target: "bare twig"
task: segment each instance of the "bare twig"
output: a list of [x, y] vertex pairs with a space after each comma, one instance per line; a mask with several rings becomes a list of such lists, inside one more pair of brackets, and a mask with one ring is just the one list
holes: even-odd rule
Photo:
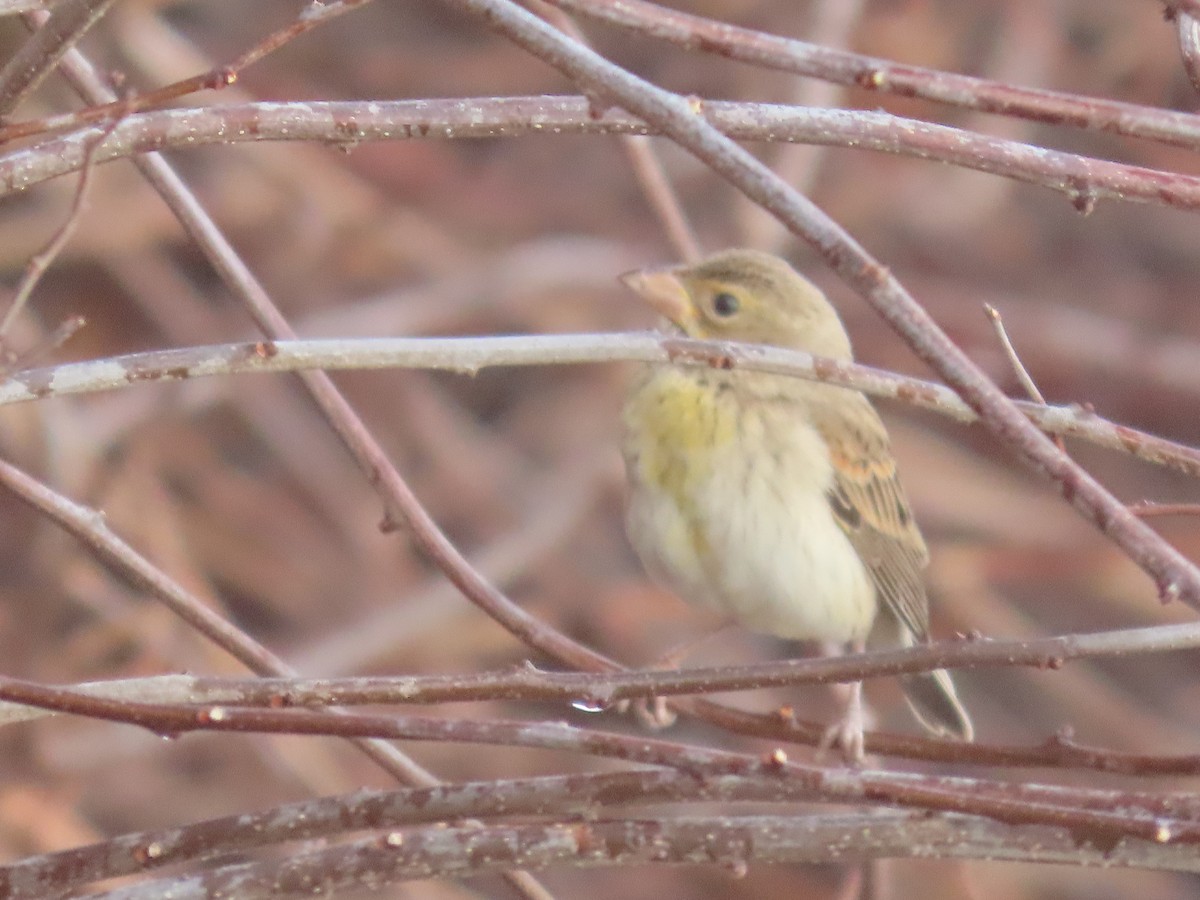
[[1129, 505], [1129, 509], [1136, 515], [1143, 518], [1162, 516], [1185, 516], [1200, 515], [1200, 504], [1192, 503], [1163, 503], [1145, 500]]
[[[195, 629], [255, 672], [265, 675], [291, 676], [298, 674], [281, 659], [215, 613], [208, 606], [135, 551], [108, 528], [103, 515], [70, 501], [4, 461], [0, 461], [0, 483], [26, 502], [40, 510], [86, 544], [106, 563], [112, 566], [128, 580], [147, 591]], [[364, 742], [361, 749], [395, 775], [416, 784], [429, 783], [430, 775], [390, 745], [382, 742]]]
[[[545, 0], [586, 18], [602, 21], [689, 49], [714, 53], [744, 62], [878, 92], [925, 99], [957, 107], [1059, 125], [1118, 134], [1200, 149], [1200, 116], [1091, 97], [1013, 85], [889, 61], [775, 36], [636, 0]], [[1200, 0], [1179, 0], [1199, 6]]]
[[[268, 140], [350, 142], [377, 140], [448, 139], [569, 133], [661, 134], [664, 130], [633, 115], [610, 109], [594, 117], [585, 98], [516, 97], [437, 100], [228, 104], [213, 108], [160, 110], [129, 115], [95, 154], [97, 163], [162, 149]], [[824, 110], [764, 104], [696, 101], [705, 119], [728, 136], [741, 140], [789, 141], [874, 150], [949, 163], [1038, 185], [1062, 193], [1076, 208], [1086, 211], [1102, 200], [1146, 202], [1189, 210], [1200, 209], [1200, 177], [1096, 159], [944, 126], [863, 110]], [[97, 131], [89, 127], [0, 157], [0, 197], [81, 168], [85, 143]]]
[[[984, 312], [993, 326], [999, 342], [1021, 387], [1033, 402], [1046, 406], [1046, 400], [1023, 364], [1005, 329], [1002, 317], [998, 310], [990, 304], [984, 303]], [[1066, 452], [1065, 444], [1061, 436], [1055, 436], [1055, 441], [1061, 451]]]
[[26, 21], [36, 29], [33, 35], [9, 60], [0, 73], [0, 117], [7, 117], [24, 98], [30, 94], [58, 64], [64, 56], [103, 15], [113, 0], [58, 0], [48, 14], [36, 12], [26, 13]]
[[1200, 91], [1200, 23], [1193, 15], [1182, 13], [1177, 16], [1177, 29], [1183, 67], [1195, 90]]
[[[474, 374], [488, 367], [631, 361], [728, 368], [732, 366], [838, 384], [933, 411], [969, 423], [978, 417], [955, 393], [944, 386], [856, 364], [815, 357], [805, 353], [768, 346], [686, 340], [661, 334], [638, 334], [540, 335], [467, 338], [381, 338], [233, 344], [157, 351], [15, 373], [0, 384], [0, 406], [50, 397], [110, 390], [153, 381], [225, 375], [322, 369], [420, 368]], [[1077, 438], [1194, 476], [1200, 476], [1200, 450], [1107, 421], [1081, 406], [1051, 406], [1013, 401], [1036, 426], [1051, 434]]]
[[1069, 830], [1033, 829], [1019, 831], [991, 821], [932, 818], [892, 813], [873, 816], [716, 816], [667, 819], [604, 819], [596, 821], [452, 828], [430, 827], [392, 832], [327, 848], [306, 850], [276, 861], [231, 864], [206, 873], [139, 884], [94, 895], [99, 900], [155, 900], [166, 895], [179, 900], [200, 900], [221, 895], [256, 900], [310, 896], [315, 883], [332, 892], [368, 884], [379, 886], [427, 876], [431, 871], [464, 877], [499, 870], [507, 864], [541, 868], [560, 864], [580, 868], [645, 865], [651, 863], [716, 865], [737, 875], [753, 862], [842, 863], [890, 857], [923, 858], [930, 855], [1015, 861], [1107, 865], [1154, 865], [1165, 870], [1197, 871], [1191, 848], [1165, 847], [1153, 841], [1122, 842], [1119, 850], [1082, 843]]
[[640, 135], [627, 135], [622, 137], [622, 144], [644, 194], [658, 217], [671, 244], [679, 258], [686, 262], [694, 262], [702, 256], [700, 242], [683, 210], [682, 204], [648, 138]]
[[[11, 900], [30, 900], [98, 880], [153, 871], [158, 868], [279, 843], [347, 834], [354, 831], [387, 829], [470, 817], [474, 820], [501, 819], [511, 816], [595, 816], [608, 807], [684, 801], [736, 802], [740, 801], [783, 802], [809, 798], [809, 793], [772, 776], [731, 776], [703, 781], [676, 771], [643, 769], [634, 771], [481, 782], [384, 792], [365, 791], [289, 804], [261, 812], [217, 818], [168, 829], [138, 832], [52, 854], [30, 857], [0, 868], [0, 893]], [[64, 884], [59, 875], [70, 872], [70, 883]]]
[[87, 144], [80, 176], [66, 220], [42, 249], [30, 258], [13, 300], [0, 323], [0, 346], [5, 344], [9, 333], [18, 316], [25, 307], [35, 287], [65, 247], [76, 229], [81, 218], [94, 167], [96, 150], [121, 120], [117, 119]]
[[1047, 402], [1034, 381], [1021, 361], [1005, 329], [1002, 317], [998, 310], [990, 304], [984, 303], [984, 312], [993, 326], [998, 339], [1011, 366], [1022, 388], [1032, 401], [1045, 406]]
[[71, 316], [56, 326], [52, 332], [30, 347], [26, 348], [19, 353], [15, 353], [10, 350], [0, 355], [0, 377], [7, 377], [13, 369], [19, 366], [26, 366], [38, 361], [61, 347], [76, 333], [85, 326], [86, 320], [81, 316]]
[[[805, 36], [815, 45], [843, 50], [850, 41], [864, 11], [865, 0], [823, 0], [808, 6]], [[817, 175], [828, 152], [824, 144], [781, 147], [768, 162], [777, 173], [800, 193], [811, 196], [817, 183]], [[739, 208], [740, 231], [746, 235], [745, 245], [765, 249], [780, 249], [791, 236], [778, 220], [742, 196]], [[796, 78], [787, 99], [790, 105], [825, 108], [839, 106], [846, 90], [832, 82], [812, 79]]]
[[906, 649], [715, 668], [657, 669], [599, 673], [543, 672], [528, 665], [511, 671], [462, 675], [301, 679], [297, 678], [244, 680], [193, 678], [187, 688], [198, 693], [192, 701], [180, 695], [175, 702], [214, 703], [261, 706], [368, 705], [387, 703], [429, 704], [501, 700], [578, 702], [593, 708], [607, 708], [621, 700], [673, 695], [706, 694], [808, 684], [844, 683], [940, 668], [1030, 667], [1056, 670], [1069, 661], [1200, 649], [1200, 625], [1191, 623], [1020, 640], [946, 641]]
[[[623, 135], [620, 140], [645, 198], [656, 215], [677, 255], [685, 262], [695, 262], [702, 254], [698, 239], [686, 215], [661, 161], [651, 145], [644, 137], [637, 135]], [[561, 10], [543, 0], [522, 0], [527, 7], [581, 44], [590, 48], [591, 44], [576, 23]], [[592, 108], [589, 113], [595, 118], [600, 109]]]
[[[126, 115], [132, 112], [160, 107], [174, 100], [200, 91], [222, 89], [235, 84], [245, 69], [315, 27], [367, 3], [372, 0], [336, 0], [336, 2], [310, 3], [293, 23], [269, 35], [232, 62], [148, 92], [105, 103], [94, 103], [85, 109], [67, 114], [0, 126], [0, 144], [33, 134], [42, 134], [104, 122], [117, 114]], [[62, 34], [66, 29], [59, 27], [53, 37], [62, 39], [59, 56], [44, 61], [54, 65], [79, 36], [104, 12], [102, 7], [91, 20], [77, 23], [72, 21], [70, 34]], [[75, 0], [76, 5], [91, 6], [99, 0]], [[18, 61], [15, 56], [4, 71], [8, 71]], [[33, 46], [39, 38], [35, 36], [23, 50]], [[37, 23], [37, 17], [27, 17], [27, 22]], [[48, 27], [42, 26], [38, 33], [46, 32]], [[112, 0], [103, 0], [103, 7], [107, 6]], [[0, 71], [0, 89], [4, 74]]]
[[[86, 683], [69, 687], [69, 692], [113, 700], [163, 704], [194, 710], [198, 705], [256, 707], [407, 704], [484, 700], [559, 700], [596, 710], [620, 697], [652, 697], [660, 694], [703, 693], [771, 685], [789, 685], [849, 680], [938, 665], [930, 660], [956, 660], [957, 645], [942, 644], [931, 651], [937, 656], [884, 654], [789, 661], [719, 669], [695, 668], [676, 675], [654, 670], [632, 671], [612, 677], [526, 670], [463, 676], [404, 676], [344, 679], [266, 679], [259, 681], [176, 675]], [[1200, 754], [1162, 754], [1124, 751], [1085, 745], [1059, 733], [1031, 746], [974, 743], [873, 731], [866, 734], [866, 745], [873, 755], [992, 768], [1046, 768], [1149, 777], [1193, 776], [1200, 774]], [[977, 661], [981, 666], [1007, 664], [1008, 648], [1015, 648], [1017, 660], [1054, 669], [1070, 659], [1162, 652], [1196, 644], [1194, 633], [1158, 635], [1153, 628], [1148, 636], [1134, 632], [1085, 635], [1081, 646], [1073, 637], [1043, 639], [1039, 642], [1003, 641], [986, 644], [987, 652]], [[787, 746], [817, 746], [828, 727], [822, 723], [797, 721], [786, 709], [770, 715], [760, 715], [706, 703], [687, 710], [732, 731]], [[6, 699], [0, 702], [0, 727], [57, 715], [57, 700], [38, 707]], [[23, 682], [0, 682], [0, 696], [25, 697]], [[1050, 655], [1037, 659], [1044, 647]]]
[[780, 748], [760, 757], [658, 739], [576, 728], [566, 724], [501, 720], [475, 721], [415, 716], [339, 715], [307, 710], [245, 709], [226, 706], [175, 706], [119, 701], [2, 678], [3, 694], [24, 704], [42, 706], [87, 717], [139, 726], [161, 735], [176, 736], [195, 731], [314, 735], [513, 746], [582, 754], [680, 770], [702, 779], [732, 774], [772, 773], [823, 801], [878, 804], [986, 816], [1002, 822], [1087, 829], [1090, 839], [1106, 843], [1133, 838], [1169, 843], [1200, 844], [1200, 811], [1186, 802], [1191, 796], [1142, 795], [1085, 788], [1013, 784], [988, 779], [942, 778], [887, 771], [860, 771], [792, 762]]

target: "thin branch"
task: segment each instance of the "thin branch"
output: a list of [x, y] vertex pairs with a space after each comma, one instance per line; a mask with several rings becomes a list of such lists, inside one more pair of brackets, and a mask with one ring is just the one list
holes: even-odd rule
[[407, 703], [422, 704], [506, 699], [574, 702], [604, 708], [623, 700], [658, 696], [704, 694], [817, 684], [844, 683], [942, 668], [993, 668], [1026, 667], [1055, 670], [1070, 661], [1200, 649], [1200, 623], [1184, 624], [1020, 640], [945, 641], [904, 649], [736, 666], [595, 673], [551, 673], [526, 666], [509, 672], [438, 676], [366, 677], [343, 679], [256, 679], [235, 685], [224, 679], [194, 679], [197, 690], [210, 684], [224, 694], [233, 689], [244, 703], [267, 706], [282, 701], [287, 705], [368, 705], [380, 703]]
[[[177, 827], [121, 835], [105, 841], [17, 861], [0, 868], [0, 891], [13, 900], [40, 897], [81, 886], [91, 881], [149, 872], [161, 867], [211, 859], [221, 855], [286, 842], [331, 837], [368, 829], [375, 831], [466, 818], [483, 821], [519, 816], [547, 816], [591, 820], [614, 808], [666, 803], [794, 803], [813, 799], [809, 790], [771, 773], [732, 774], [702, 779], [676, 770], [641, 770], [454, 784], [384, 792], [367, 791], [282, 805], [265, 811], [216, 818]], [[867, 825], [922, 815], [922, 820], [950, 826], [958, 820], [953, 816], [875, 810], [838, 817], [822, 811], [821, 820], [829, 824], [856, 819]], [[1093, 802], [1126, 803], [1132, 797], [1107, 793], [1093, 797]], [[972, 832], [977, 837], [979, 828], [1005, 828], [976, 819]], [[1018, 835], [1009, 835], [1003, 843], [1010, 846], [1022, 844]]]
[[92, 26], [101, 18], [113, 0], [58, 0], [48, 14], [36, 12], [26, 13], [26, 20], [35, 31], [31, 38], [11, 57], [0, 73], [0, 118], [6, 117], [36, 88]]
[[[1151, 627], [1020, 640], [982, 640], [938, 642], [902, 649], [734, 666], [636, 670], [603, 673], [545, 672], [530, 665], [499, 672], [424, 676], [416, 675], [336, 678], [266, 677], [251, 680], [181, 676], [93, 683], [77, 688], [96, 696], [163, 702], [249, 706], [268, 708], [392, 704], [431, 704], [493, 700], [558, 701], [604, 710], [624, 700], [667, 696], [709, 694], [817, 684], [845, 683], [943, 668], [995, 668], [1026, 667], [1055, 670], [1070, 661], [1200, 649], [1200, 622]], [[34, 717], [0, 702], [0, 721], [11, 722]], [[133, 693], [140, 684], [151, 692], [147, 697]]]
[[983, 308], [987, 317], [993, 326], [999, 342], [1021, 387], [1032, 401], [1041, 405], [1047, 405], [1047, 401], [1026, 369], [1015, 349], [1004, 326], [1002, 317], [998, 310], [990, 304], [985, 303]]
[[74, 315], [64, 320], [50, 332], [31, 346], [24, 349], [19, 353], [14, 353], [8, 347], [0, 356], [0, 378], [7, 377], [17, 366], [27, 366], [39, 361], [60, 348], [76, 333], [86, 325], [86, 321], [82, 316]]
[[680, 200], [648, 137], [634, 134], [622, 136], [622, 145], [641, 188], [677, 255], [683, 262], [696, 262], [702, 257], [702, 251], [699, 240], [684, 211]]
[[[1078, 95], [1025, 87], [904, 64], [788, 39], [693, 15], [638, 0], [546, 0], [582, 17], [604, 22], [655, 39], [773, 69], [898, 96], [915, 97], [965, 109], [1018, 117], [1045, 123], [1130, 136], [1200, 150], [1200, 117], [1190, 114]], [[1179, 0], [1199, 6], [1200, 0]]]
[[658, 864], [717, 866], [737, 875], [753, 863], [844, 863], [891, 857], [906, 858], [944, 857], [1088, 865], [1150, 866], [1165, 870], [1198, 871], [1192, 848], [1165, 847], [1152, 841], [1123, 842], [1119, 848], [1098, 847], [1081, 841], [1067, 829], [1016, 829], [988, 821], [888, 813], [875, 815], [801, 816], [722, 816], [583, 821], [543, 824], [443, 827], [436, 826], [393, 832], [330, 847], [304, 850], [280, 860], [235, 863], [210, 871], [125, 887], [93, 896], [98, 900], [199, 900], [230, 896], [253, 900], [310, 896], [318, 884], [323, 893], [369, 885], [377, 887], [436, 874], [468, 877], [514, 865], [530, 868], [561, 866], [580, 868]]
[[[52, 397], [111, 390], [154, 381], [226, 375], [324, 369], [420, 368], [472, 375], [491, 366], [554, 365], [630, 361], [762, 371], [840, 385], [936, 412], [963, 422], [975, 422], [978, 416], [952, 391], [945, 386], [852, 363], [845, 363], [772, 346], [697, 341], [660, 334], [539, 335], [451, 338], [374, 338], [268, 342], [217, 345], [149, 352], [17, 372], [0, 383], [0, 406]], [[1014, 401], [1029, 419], [1047, 433], [1080, 439], [1200, 478], [1200, 450], [1110, 422], [1079, 405], [1050, 406]]]
[[116, 701], [4, 678], [4, 693], [22, 703], [51, 707], [77, 715], [134, 725], [174, 737], [193, 731], [349, 737], [509, 746], [568, 752], [680, 770], [702, 779], [731, 774], [771, 773], [813, 793], [813, 798], [830, 802], [868, 803], [984, 816], [1012, 824], [1049, 825], [1083, 830], [1091, 841], [1112, 846], [1122, 839], [1136, 838], [1164, 843], [1200, 844], [1200, 811], [1187, 804], [1188, 795], [1143, 795], [1085, 788], [1006, 783], [991, 779], [945, 778], [804, 764], [791, 761], [780, 748], [760, 757], [652, 738], [577, 728], [564, 723], [459, 720], [405, 715], [331, 714], [306, 710], [247, 710], [227, 706], [185, 707]]
[[1144, 518], [1163, 516], [1191, 516], [1200, 515], [1200, 504], [1192, 503], [1162, 503], [1154, 501], [1145, 500], [1129, 505], [1129, 509], [1137, 516]]
[[205, 90], [216, 90], [231, 86], [236, 82], [236, 76], [228, 70], [213, 70], [143, 94], [132, 94], [106, 103], [93, 105], [68, 113], [12, 123], [0, 128], [0, 144], [35, 135], [42, 136], [96, 125], [122, 115], [126, 116], [165, 105], [175, 99]]
[[[980, 743], [965, 744], [959, 741], [868, 731], [865, 743], [867, 754], [921, 760], [949, 765], [976, 765], [993, 767], [1066, 769], [1143, 776], [1191, 776], [1200, 774], [1200, 754], [1162, 754], [1127, 752], [1085, 745], [1059, 733], [1036, 745], [1019, 747]], [[701, 701], [676, 700], [673, 706], [702, 703], [705, 720], [730, 732], [783, 745], [818, 746], [828, 729], [828, 723], [797, 720], [787, 709], [775, 714], [757, 714]]]
[[[650, 143], [641, 135], [622, 135], [620, 141], [644, 196], [657, 217], [676, 254], [685, 262], [696, 262], [702, 255], [699, 241], [686, 215], [661, 161]], [[584, 46], [591, 47], [591, 43], [573, 19], [556, 7], [541, 0], [522, 0], [527, 7]], [[594, 117], [600, 109], [592, 108], [589, 113]]]
[[[125, 115], [137, 111], [161, 107], [174, 100], [203, 90], [220, 90], [235, 84], [245, 69], [315, 27], [367, 3], [372, 0], [336, 0], [336, 2], [312, 2], [301, 12], [296, 21], [272, 33], [228, 65], [220, 66], [151, 91], [104, 103], [97, 103], [71, 113], [15, 123], [0, 127], [0, 144], [23, 137], [81, 127], [90, 123], [104, 122], [119, 113]], [[37, 22], [37, 17], [27, 17], [27, 22]]]
[[[805, 26], [805, 36], [816, 45], [843, 49], [851, 43], [855, 28], [861, 23], [867, 0], [819, 0], [808, 5]], [[810, 196], [818, 189], [818, 175], [825, 159], [829, 156], [827, 145], [782, 146], [765, 160], [783, 178], [790, 183], [801, 193]], [[779, 220], [742, 195], [738, 209], [739, 232], [744, 236], [740, 243], [765, 250], [778, 250], [791, 240], [789, 233]], [[814, 79], [791, 79], [786, 102], [790, 105], [814, 107], [836, 107], [848, 105], [843, 86]]]
[[618, 806], [671, 802], [795, 802], [811, 795], [772, 776], [728, 776], [703, 781], [673, 770], [643, 770], [452, 784], [388, 791], [366, 791], [287, 804], [264, 811], [227, 816], [165, 829], [137, 832], [51, 854], [29, 857], [0, 867], [0, 894], [11, 900], [29, 900], [76, 888], [92, 881], [149, 872], [165, 866], [198, 861], [280, 843], [344, 835], [354, 831], [384, 829], [462, 819], [483, 820], [518, 816], [547, 815], [596, 818], [601, 811]]
[[[268, 140], [347, 142], [566, 134], [662, 134], [663, 130], [623, 111], [610, 109], [595, 117], [585, 97], [527, 97], [430, 100], [230, 104], [213, 107], [161, 110], [128, 115], [96, 154], [97, 163], [163, 149]], [[1155, 203], [1186, 210], [1200, 209], [1200, 177], [1102, 160], [876, 112], [713, 101], [695, 101], [704, 118], [723, 133], [740, 140], [784, 141], [873, 150], [952, 164], [1034, 184], [1062, 193], [1076, 208], [1086, 212], [1102, 200]], [[78, 169], [82, 165], [84, 142], [98, 131], [92, 126], [0, 157], [0, 197]], [[130, 111], [127, 103], [116, 103], [113, 112]]]
[[1177, 31], [1180, 48], [1182, 64], [1194, 89], [1200, 92], [1200, 22], [1193, 15], [1182, 13], [1177, 16]]
[[[5, 461], [0, 460], [0, 483], [24, 501], [45, 514], [90, 548], [99, 558], [133, 584], [144, 590], [204, 636], [258, 674], [287, 677], [298, 674], [276, 655], [214, 612], [209, 606], [147, 560], [109, 529], [103, 515], [58, 494]], [[375, 742], [360, 742], [361, 749], [395, 775], [416, 784], [426, 783], [427, 773], [388, 744]]]
[[[1004, 326], [1002, 316], [992, 304], [984, 303], [984, 312], [993, 326], [998, 340], [1021, 387], [1033, 402], [1042, 405], [1047, 405], [1045, 398], [1025, 367], [1014, 347]], [[1066, 452], [1065, 444], [1061, 436], [1055, 436], [1055, 442], [1061, 451]]]
[[116, 119], [90, 142], [86, 148], [79, 179], [67, 217], [63, 223], [46, 245], [29, 259], [14, 298], [0, 323], [0, 347], [6, 343], [8, 334], [38, 283], [64, 249], [77, 228], [84, 210], [85, 201], [95, 166], [95, 154], [99, 147], [121, 120]]
[[[167, 704], [193, 709], [198, 705], [267, 708], [396, 703], [413, 704], [479, 700], [559, 701], [597, 711], [620, 697], [652, 697], [659, 694], [704, 693], [759, 686], [822, 683], [880, 675], [916, 667], [905, 664], [911, 659], [871, 654], [862, 657], [797, 660], [719, 669], [695, 668], [674, 676], [655, 670], [634, 670], [616, 677], [541, 672], [536, 670], [457, 676], [404, 676], [333, 679], [266, 679], [255, 681], [197, 676], [169, 675], [79, 684], [66, 688], [73, 693], [113, 700]], [[994, 768], [1049, 768], [1152, 777], [1200, 775], [1200, 754], [1161, 754], [1121, 751], [1085, 745], [1061, 734], [1029, 746], [976, 743], [868, 731], [867, 746], [873, 755]], [[696, 704], [686, 711], [729, 730], [784, 745], [816, 746], [827, 729], [823, 723], [797, 721], [788, 710], [762, 716], [712, 704]], [[12, 699], [0, 701], [0, 727], [57, 715], [55, 706], [31, 706]], [[1084, 650], [1070, 657], [1128, 655], [1142, 650], [1115, 649], [1116, 645]], [[0, 696], [21, 696], [25, 682], [0, 682]], [[1143, 652], [1159, 652], [1196, 643], [1191, 635], [1184, 640], [1149, 647]], [[1020, 642], [997, 642], [989, 648], [1016, 647], [1019, 655], [1025, 651]], [[1046, 668], [1056, 669], [1065, 656], [1047, 656]], [[1114, 641], [1124, 641], [1127, 636], [1117, 633]], [[929, 660], [918, 656], [924, 669]], [[1086, 637], [1104, 640], [1104, 634]]]
[[239, 73], [309, 31], [348, 12], [365, 5], [372, 0], [322, 0], [307, 3], [293, 22], [269, 35], [240, 56], [226, 68], [234, 72]]

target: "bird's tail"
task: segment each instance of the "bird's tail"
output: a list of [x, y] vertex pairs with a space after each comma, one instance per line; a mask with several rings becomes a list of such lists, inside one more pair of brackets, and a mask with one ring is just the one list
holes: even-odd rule
[[[909, 706], [915, 717], [932, 734], [971, 742], [975, 736], [970, 718], [958, 696], [948, 671], [939, 669], [900, 676], [900, 683]], [[868, 645], [874, 647], [910, 647], [923, 643], [893, 615], [881, 615], [877, 618]]]
[[952, 680], [947, 672], [941, 669], [901, 677], [901, 684], [907, 701], [915, 716], [927, 730], [936, 735], [952, 737], [969, 742], [973, 740], [974, 734], [972, 723], [955, 690]]

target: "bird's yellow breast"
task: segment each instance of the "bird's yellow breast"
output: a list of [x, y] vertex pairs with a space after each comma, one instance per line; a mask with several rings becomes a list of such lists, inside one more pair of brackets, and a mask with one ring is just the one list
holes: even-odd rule
[[651, 372], [633, 394], [626, 408], [625, 454], [632, 484], [627, 521], [631, 540], [651, 574], [688, 600], [712, 608], [752, 629], [789, 638], [815, 638], [843, 641], [867, 635], [876, 612], [875, 590], [858, 555], [833, 516], [827, 494], [834, 474], [828, 447], [810, 420], [802, 396], [773, 381], [747, 380], [749, 374], [663, 369]]
[[683, 505], [697, 483], [707, 479], [722, 452], [738, 438], [738, 405], [731, 391], [720, 390], [700, 373], [664, 368], [654, 372], [633, 395], [624, 411], [633, 475], [644, 483], [664, 491]]

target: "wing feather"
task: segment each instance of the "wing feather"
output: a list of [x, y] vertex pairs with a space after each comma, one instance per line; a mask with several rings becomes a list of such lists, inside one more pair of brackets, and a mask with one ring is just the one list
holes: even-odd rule
[[914, 522], [882, 422], [866, 397], [847, 393], [846, 398], [814, 408], [813, 422], [829, 447], [835, 474], [828, 496], [834, 516], [869, 571], [884, 609], [890, 611], [919, 641], [928, 639], [928, 603], [922, 572], [928, 561], [928, 550]]

